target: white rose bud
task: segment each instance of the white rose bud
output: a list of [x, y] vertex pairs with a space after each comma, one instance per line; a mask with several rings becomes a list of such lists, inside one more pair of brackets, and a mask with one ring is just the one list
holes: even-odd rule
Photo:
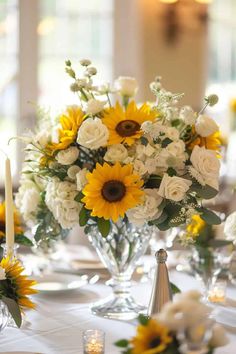
[[219, 130], [219, 128], [215, 121], [211, 118], [206, 115], [200, 115], [197, 120], [196, 124], [195, 125], [195, 129], [197, 133], [198, 134], [203, 137], [208, 137], [208, 136], [213, 134]]
[[126, 148], [121, 144], [116, 144], [109, 147], [108, 148], [106, 153], [104, 157], [104, 160], [111, 162], [115, 162], [119, 161], [120, 162], [124, 162], [124, 160], [128, 157], [128, 153]]
[[79, 151], [77, 147], [73, 146], [70, 147], [65, 150], [62, 150], [58, 152], [56, 156], [56, 160], [62, 165], [70, 165], [76, 161], [78, 159], [79, 155]]
[[84, 168], [76, 174], [76, 184], [77, 188], [75, 188], [79, 191], [81, 191], [87, 183], [87, 179], [86, 176], [89, 171], [88, 169]]
[[103, 102], [99, 100], [93, 99], [91, 99], [87, 102], [86, 107], [86, 113], [89, 114], [94, 115], [100, 112], [104, 109], [105, 102]]
[[6, 278], [6, 276], [5, 269], [1, 267], [0, 267], [0, 281], [3, 280], [7, 279]]
[[190, 160], [195, 170], [199, 173], [203, 180], [205, 184], [209, 184], [207, 185], [214, 187], [212, 188], [218, 189], [218, 180], [219, 176], [220, 164], [219, 160], [217, 157], [215, 152], [211, 150], [205, 149], [205, 147], [203, 147], [195, 146], [193, 150], [191, 155]]
[[90, 149], [95, 150], [101, 147], [106, 146], [108, 139], [109, 135], [109, 132], [106, 126], [102, 123], [101, 119], [97, 118], [93, 119], [94, 118], [87, 118], [82, 124], [78, 132], [77, 141], [77, 143], [85, 147]]
[[70, 167], [69, 168], [67, 172], [68, 177], [73, 180], [76, 178], [76, 174], [81, 170], [79, 166], [75, 165], [73, 165]]
[[178, 177], [175, 176], [171, 177], [166, 174], [164, 174], [163, 178], [160, 185], [158, 193], [161, 197], [168, 199], [173, 200], [177, 202], [183, 200], [192, 183], [191, 181]]
[[227, 218], [225, 222], [224, 229], [224, 233], [226, 234], [227, 238], [227, 239], [232, 240], [232, 241], [236, 239], [236, 212], [232, 212]]
[[195, 123], [196, 119], [196, 115], [192, 108], [189, 106], [185, 106], [181, 108], [180, 113], [180, 117], [184, 122], [185, 124], [189, 125], [193, 125]]
[[138, 87], [137, 81], [135, 78], [129, 77], [119, 77], [115, 82], [115, 87], [121, 96], [133, 97], [137, 93]]

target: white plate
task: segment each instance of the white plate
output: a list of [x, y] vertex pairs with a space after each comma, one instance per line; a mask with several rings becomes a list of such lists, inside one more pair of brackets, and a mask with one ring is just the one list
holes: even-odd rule
[[35, 287], [40, 293], [44, 294], [65, 293], [63, 292], [73, 291], [78, 289], [86, 285], [88, 282], [86, 278], [82, 276], [83, 277], [72, 275], [66, 274], [50, 273], [52, 274], [48, 274], [41, 276], [43, 277], [35, 277], [33, 278], [37, 281], [37, 285], [35, 285]]

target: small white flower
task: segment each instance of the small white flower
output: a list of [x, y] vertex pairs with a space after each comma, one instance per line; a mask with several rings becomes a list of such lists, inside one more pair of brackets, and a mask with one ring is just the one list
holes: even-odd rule
[[7, 279], [6, 278], [6, 276], [5, 269], [1, 267], [0, 267], [0, 281], [3, 280]]
[[158, 192], [157, 189], [145, 189], [144, 191], [145, 193], [144, 200], [143, 204], [137, 206], [133, 208], [128, 210], [127, 213], [126, 213], [130, 221], [136, 225], [140, 226], [147, 222], [151, 220], [157, 219], [161, 214], [163, 212], [158, 209], [163, 199], [159, 196], [157, 192]]
[[124, 162], [124, 160], [128, 157], [128, 153], [127, 150], [124, 145], [120, 144], [114, 144], [116, 145], [109, 146], [106, 153], [104, 157], [104, 160], [111, 162], [113, 162], [113, 163], [118, 161], [120, 162]]
[[176, 128], [172, 127], [167, 127], [166, 132], [166, 136], [173, 141], [179, 140], [179, 132]]
[[206, 137], [213, 134], [219, 130], [219, 128], [215, 121], [211, 118], [206, 115], [200, 115], [197, 120], [196, 124], [195, 125], [195, 129], [197, 133], [198, 134], [203, 137]]
[[35, 140], [36, 144], [38, 144], [43, 148], [45, 148], [48, 143], [49, 143], [51, 139], [51, 135], [49, 130], [44, 129], [40, 131], [39, 131], [34, 138], [34, 142]]
[[224, 231], [226, 235], [228, 240], [230, 240], [234, 241], [236, 238], [236, 212], [232, 212], [227, 218], [225, 222], [224, 229]]
[[141, 176], [143, 176], [146, 172], [147, 174], [147, 169], [143, 162], [140, 160], [136, 159], [134, 162], [133, 166], [134, 170], [134, 172], [140, 175]]
[[[203, 179], [205, 184], [209, 185], [218, 190], [219, 186], [218, 180], [219, 176], [220, 164], [219, 160], [216, 155], [215, 151], [209, 150], [204, 147], [195, 146], [192, 152], [190, 159], [194, 169], [198, 172]], [[190, 169], [192, 176], [195, 172], [191, 169]], [[199, 176], [198, 179], [199, 181]]]
[[80, 64], [83, 66], [89, 66], [91, 63], [92, 62], [88, 59], [82, 59], [81, 61], [80, 59]]
[[109, 134], [109, 132], [106, 126], [102, 123], [101, 119], [97, 118], [93, 119], [94, 118], [87, 118], [82, 124], [78, 132], [77, 141], [77, 143], [85, 147], [93, 150], [97, 149], [106, 145], [108, 140]]
[[71, 165], [67, 171], [67, 174], [70, 179], [74, 180], [76, 178], [76, 174], [81, 170], [79, 166], [76, 165], [72, 165], [72, 167]]
[[75, 162], [78, 158], [79, 156], [79, 152], [78, 148], [74, 146], [71, 146], [65, 150], [62, 150], [57, 153], [56, 158], [57, 162], [62, 165], [70, 165]]
[[150, 133], [153, 128], [153, 123], [150, 121], [144, 121], [146, 122], [142, 123], [141, 128], [145, 133]]
[[86, 71], [86, 73], [90, 76], [96, 75], [97, 73], [97, 69], [94, 67], [88, 67]]
[[193, 125], [195, 123], [196, 119], [196, 115], [192, 108], [189, 106], [185, 106], [181, 108], [180, 113], [180, 117], [184, 122], [185, 124], [189, 125]]
[[106, 102], [101, 102], [103, 101], [97, 100], [92, 98], [92, 99], [89, 100], [86, 105], [86, 113], [89, 114], [94, 115], [100, 112], [104, 109], [104, 106]]
[[120, 76], [115, 82], [115, 87], [120, 95], [130, 97], [134, 97], [137, 92], [138, 88], [138, 84], [136, 79], [131, 77], [124, 77]]
[[87, 179], [86, 176], [89, 171], [88, 169], [84, 168], [76, 174], [76, 188], [78, 191], [82, 191], [84, 187], [87, 183]]
[[165, 173], [161, 182], [158, 194], [162, 197], [168, 199], [172, 200], [177, 202], [183, 200], [192, 183], [191, 181], [175, 176], [171, 177], [166, 174]]

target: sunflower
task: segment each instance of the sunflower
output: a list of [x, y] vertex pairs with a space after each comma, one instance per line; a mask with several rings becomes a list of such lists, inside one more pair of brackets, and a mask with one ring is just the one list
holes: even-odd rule
[[[5, 202], [1, 203], [0, 204], [0, 239], [4, 237], [5, 237]], [[14, 226], [15, 234], [23, 234], [23, 230], [21, 226], [20, 217], [18, 212], [15, 208], [14, 213]]]
[[194, 239], [194, 238], [198, 237], [200, 233], [204, 228], [206, 226], [206, 222], [197, 214], [192, 216], [191, 221], [187, 226], [186, 228], [187, 236], [188, 236]]
[[132, 338], [130, 342], [132, 346], [132, 354], [155, 354], [164, 352], [164, 351], [173, 340], [169, 332], [168, 328], [161, 324], [159, 324], [155, 319], [150, 319], [146, 325], [138, 325], [137, 330], [136, 336]]
[[128, 209], [135, 207], [141, 200], [144, 193], [141, 189], [143, 182], [138, 175], [132, 174], [133, 170], [131, 163], [122, 167], [118, 161], [113, 167], [104, 162], [104, 165], [97, 164], [92, 173], [88, 173], [87, 176], [88, 183], [83, 190], [84, 197], [82, 200], [85, 204], [86, 209], [92, 210], [91, 215], [92, 216], [102, 217], [107, 220], [112, 219], [115, 223], [121, 215], [122, 218]]
[[158, 114], [155, 112], [151, 111], [150, 106], [145, 103], [139, 108], [138, 108], [133, 100], [128, 105], [126, 110], [124, 111], [120, 104], [117, 102], [115, 107], [111, 107], [104, 112], [104, 116], [102, 121], [107, 127], [109, 131], [109, 136], [108, 145], [124, 143], [130, 146], [134, 144], [135, 140], [140, 138], [143, 133], [141, 129], [141, 125], [146, 121], [154, 121]]
[[76, 106], [68, 106], [67, 109], [65, 113], [60, 116], [59, 120], [61, 127], [59, 130], [59, 143], [52, 143], [47, 145], [46, 149], [50, 151], [54, 151], [61, 150], [65, 149], [74, 142], [77, 136], [77, 134], [78, 130], [82, 123], [85, 118], [85, 116], [83, 112], [80, 107]]
[[[188, 149], [193, 150], [194, 146], [199, 145], [197, 146], [204, 147], [211, 150], [218, 151], [219, 151], [222, 144], [221, 134], [218, 130], [217, 132], [206, 137], [197, 136], [193, 141], [190, 141], [186, 143]], [[192, 136], [196, 135], [195, 134], [195, 129], [193, 128], [192, 132]]]
[[35, 308], [35, 304], [26, 296], [39, 292], [31, 287], [37, 283], [33, 280], [27, 279], [27, 277], [21, 274], [25, 270], [17, 259], [12, 260], [8, 257], [2, 259], [0, 263], [0, 267], [1, 267], [5, 270], [6, 278], [8, 285], [6, 289], [8, 297], [9, 297], [16, 301], [22, 312], [26, 308]]

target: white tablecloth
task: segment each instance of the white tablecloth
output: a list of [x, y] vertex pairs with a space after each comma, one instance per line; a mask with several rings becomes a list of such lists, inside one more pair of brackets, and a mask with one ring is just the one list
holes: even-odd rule
[[[116, 354], [120, 353], [118, 349], [112, 345], [117, 340], [123, 338], [128, 338], [134, 334], [134, 328], [133, 324], [105, 319], [94, 316], [90, 313], [89, 304], [109, 294], [110, 290], [104, 285], [98, 283], [94, 285], [89, 285], [78, 291], [65, 295], [51, 297], [47, 296], [39, 296], [35, 297], [37, 304], [37, 310], [33, 311], [27, 312], [26, 322], [23, 329], [9, 328], [5, 329], [0, 335], [0, 353], [17, 352], [52, 354], [82, 354], [82, 331], [88, 329], [100, 329], [106, 332], [106, 354]], [[217, 354], [236, 354], [236, 301], [231, 301], [231, 307], [219, 307], [217, 319], [226, 324], [230, 339], [230, 344], [216, 351]], [[171, 273], [171, 280], [177, 284], [183, 290], [197, 288], [198, 284], [193, 278], [182, 273]], [[136, 284], [133, 288], [133, 292], [136, 299], [145, 304], [148, 303], [151, 289], [151, 285], [147, 283], [142, 284]], [[232, 299], [236, 299], [236, 289], [228, 288], [228, 297]]]

